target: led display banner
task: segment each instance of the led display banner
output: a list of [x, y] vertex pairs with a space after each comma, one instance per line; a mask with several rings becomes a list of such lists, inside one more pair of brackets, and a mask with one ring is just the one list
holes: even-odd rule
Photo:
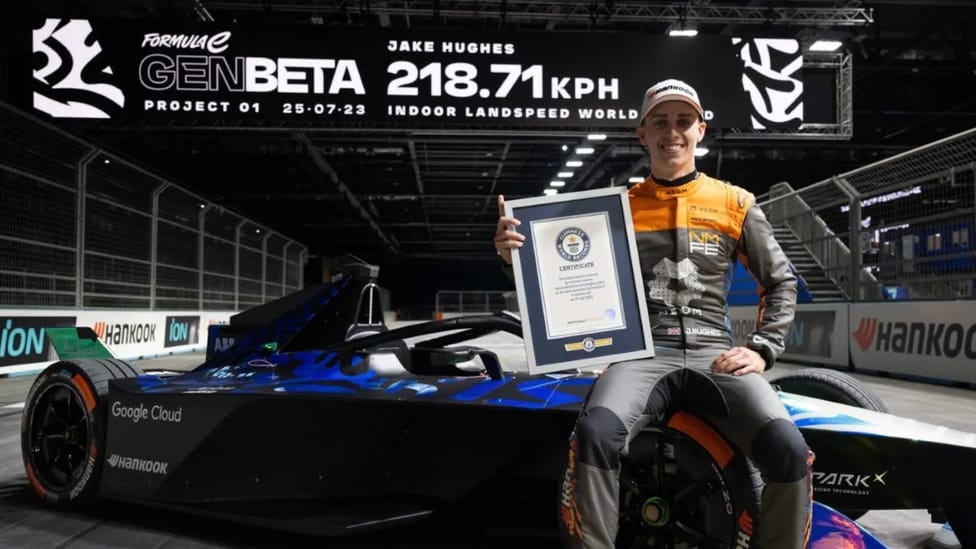
[[218, 123], [237, 121], [244, 125], [269, 122], [302, 125], [366, 125], [392, 128], [433, 126], [490, 127], [634, 128], [644, 91], [659, 79], [678, 78], [696, 87], [702, 100], [707, 121], [712, 128], [795, 129], [803, 120], [802, 58], [796, 40], [766, 39], [741, 40], [717, 36], [678, 39], [656, 35], [585, 32], [580, 33], [338, 29], [325, 27], [261, 28], [214, 24], [175, 28], [158, 23], [46, 19], [13, 44], [10, 100], [32, 112], [58, 119], [78, 119], [127, 124]]

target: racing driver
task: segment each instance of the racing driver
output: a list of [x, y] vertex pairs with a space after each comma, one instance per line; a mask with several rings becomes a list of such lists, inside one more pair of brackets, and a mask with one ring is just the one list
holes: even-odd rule
[[[651, 175], [628, 192], [656, 357], [615, 363], [606, 369], [593, 385], [570, 440], [570, 458], [562, 491], [573, 495], [561, 501], [560, 515], [567, 546], [591, 549], [611, 549], [617, 536], [620, 457], [627, 454], [629, 441], [650, 421], [660, 418], [677, 404], [705, 418], [758, 466], [765, 480], [757, 532], [739, 530], [740, 546], [770, 549], [801, 549], [809, 536], [812, 503], [810, 477], [813, 455], [770, 384], [761, 375], [784, 349], [784, 338], [795, 314], [796, 278], [766, 219], [751, 193], [696, 170], [694, 150], [705, 134], [704, 111], [696, 91], [685, 82], [669, 78], [650, 87], [643, 97], [636, 137], [649, 153]], [[743, 341], [734, 343], [727, 314], [727, 292], [734, 260], [738, 257], [762, 286], [757, 328]], [[499, 196], [499, 218], [494, 244], [505, 264], [512, 265], [512, 250], [521, 247], [525, 237], [517, 231], [519, 220], [504, 215], [504, 198]], [[695, 380], [704, 380], [721, 393], [721, 406], [709, 405]], [[708, 376], [689, 375], [693, 369]]]

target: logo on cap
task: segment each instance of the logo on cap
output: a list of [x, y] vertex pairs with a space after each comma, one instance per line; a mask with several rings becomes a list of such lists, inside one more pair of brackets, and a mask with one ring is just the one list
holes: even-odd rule
[[697, 93], [692, 89], [674, 84], [668, 84], [656, 89], [652, 88], [648, 95], [648, 99], [652, 99], [663, 92], [668, 91], [676, 91], [689, 96], [697, 100]]
[[654, 108], [659, 104], [669, 100], [678, 100], [692, 105], [702, 118], [707, 118], [701, 104], [697, 92], [688, 84], [679, 80], [673, 79], [668, 79], [657, 83], [646, 90], [641, 110], [642, 120]]

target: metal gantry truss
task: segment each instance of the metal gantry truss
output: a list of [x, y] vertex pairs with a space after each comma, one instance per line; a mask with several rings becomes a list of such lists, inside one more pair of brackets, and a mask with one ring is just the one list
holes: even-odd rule
[[387, 16], [495, 19], [511, 22], [549, 22], [553, 20], [565, 22], [638, 23], [653, 23], [776, 24], [800, 26], [841, 27], [859, 26], [873, 23], [873, 10], [856, 6], [814, 7], [788, 6], [751, 6], [705, 3], [679, 3], [624, 1], [556, 0], [372, 0], [362, 0], [355, 2], [347, 0], [304, 0], [280, 1], [227, 1], [205, 2], [209, 8], [217, 10], [255, 10], [290, 13], [357, 13]]
[[729, 130], [722, 137], [729, 139], [750, 139], [787, 140], [804, 139], [827, 141], [827, 140], [850, 140], [853, 136], [853, 75], [851, 55], [838, 53], [817, 53], [805, 52], [804, 57], [804, 68], [828, 68], [834, 70], [835, 80], [836, 123], [803, 124], [795, 131], [749, 129]]

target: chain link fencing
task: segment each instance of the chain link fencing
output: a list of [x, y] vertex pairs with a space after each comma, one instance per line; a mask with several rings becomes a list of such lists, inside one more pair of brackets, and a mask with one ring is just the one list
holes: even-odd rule
[[468, 314], [478, 314], [493, 313], [504, 310], [515, 312], [519, 310], [516, 293], [512, 291], [445, 290], [441, 290], [436, 293], [434, 312], [435, 318]]
[[0, 102], [0, 308], [129, 308], [149, 310], [244, 310], [301, 289], [308, 250], [305, 246], [188, 191], [98, 147]]

